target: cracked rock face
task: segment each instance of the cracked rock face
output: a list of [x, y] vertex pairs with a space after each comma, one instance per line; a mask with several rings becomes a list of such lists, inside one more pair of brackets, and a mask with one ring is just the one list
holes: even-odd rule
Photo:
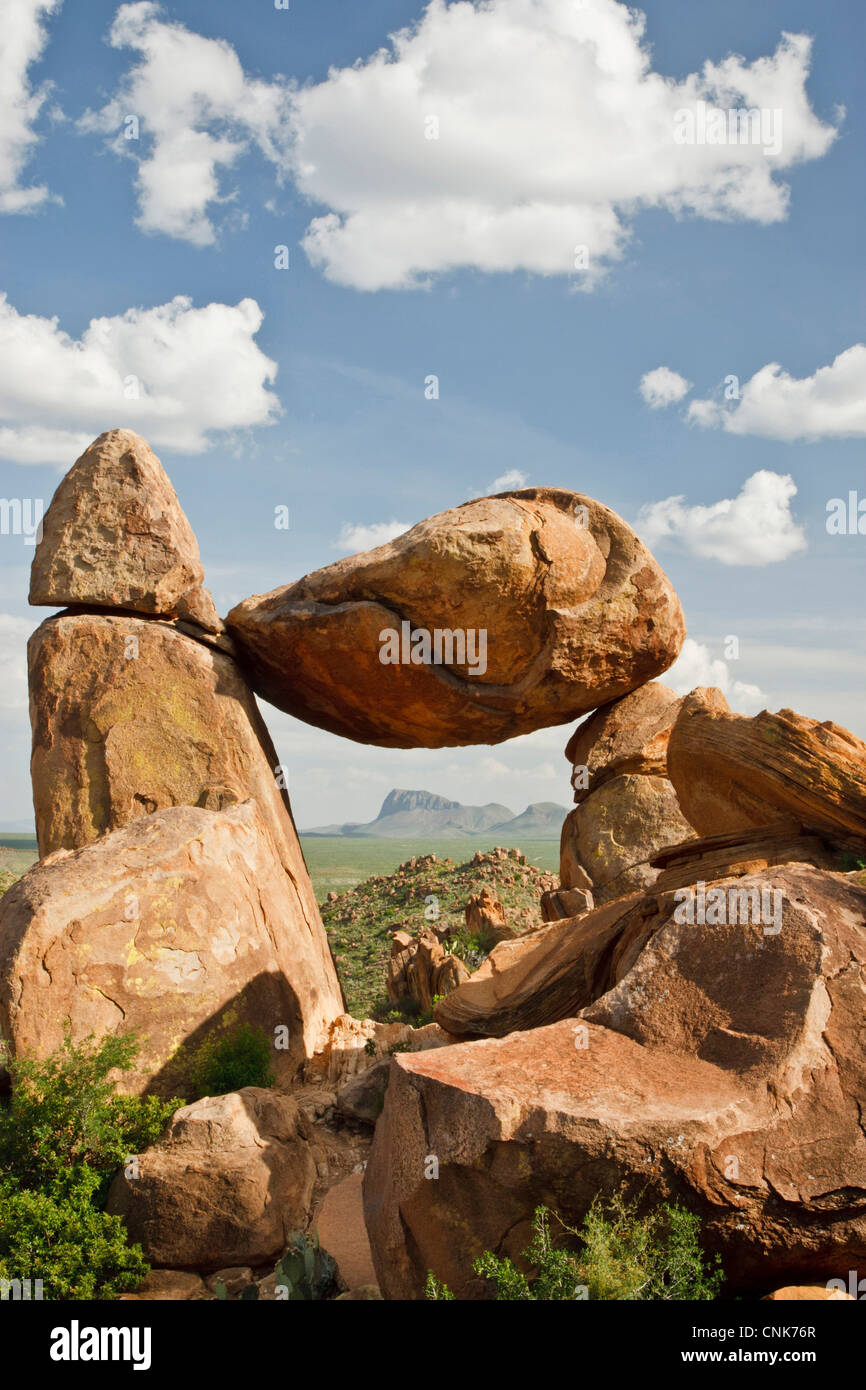
[[[528, 1243], [533, 1209], [544, 1202], [578, 1225], [596, 1194], [612, 1195], [621, 1185], [646, 1206], [677, 1199], [701, 1215], [707, 1246], [721, 1254], [735, 1292], [843, 1277], [866, 1261], [866, 1141], [861, 1110], [866, 1083], [863, 1017], [866, 1000], [866, 889], [845, 875], [794, 865], [721, 886], [781, 892], [781, 926], [776, 933], [753, 921], [689, 925], [663, 913], [650, 938], [615, 985], [570, 1019], [529, 1031], [393, 1058], [389, 1088], [365, 1178], [365, 1211], [378, 1276], [386, 1298], [421, 1298], [427, 1269], [446, 1281], [458, 1298], [488, 1298], [490, 1289], [472, 1270], [473, 1259], [486, 1248], [515, 1257]], [[438, 1177], [431, 1179], [431, 1155], [438, 1163]]]
[[30, 603], [34, 605], [92, 605], [188, 619], [215, 633], [222, 629], [209, 592], [203, 586], [204, 576], [197, 541], [162, 465], [144, 440], [130, 430], [116, 429], [100, 435], [63, 478], [42, 521], [42, 536], [35, 550], [31, 573]]
[[[498, 741], [571, 719], [628, 692], [665, 670], [675, 659], [685, 638], [682, 611], [671, 585], [649, 552], [616, 514], [591, 499], [563, 490], [538, 488], [477, 500], [429, 518], [389, 544], [340, 561], [284, 588], [245, 600], [225, 620], [244, 658], [254, 690], [280, 708], [308, 722], [358, 741], [392, 747], [439, 747]], [[436, 633], [463, 633], [466, 651], [441, 637], [440, 663], [426, 658], [423, 633], [428, 633], [434, 659]], [[389, 653], [386, 633], [396, 634]], [[481, 631], [487, 646], [480, 660]], [[398, 656], [384, 663], [380, 654]]]
[[325, 1034], [328, 1022], [343, 1009], [310, 949], [310, 926], [292, 889], [265, 818], [252, 800], [217, 811], [181, 806], [148, 815], [76, 851], [58, 851], [31, 868], [0, 901], [0, 1033], [16, 1055], [46, 1056], [62, 1046], [65, 1019], [69, 1020], [75, 1041], [117, 1030], [138, 1032], [142, 1043], [135, 1070], [120, 1077], [121, 1090], [190, 1096], [193, 1053], [204, 1040], [248, 1021], [273, 1037], [280, 1026], [285, 1048], [274, 1048], [273, 1063], [278, 1080], [289, 1081]]
[[123, 1217], [132, 1241], [140, 1242], [148, 1259], [157, 1266], [196, 1268], [208, 1272], [231, 1266], [260, 1264], [281, 1254], [290, 1233], [305, 1226], [317, 1173], [312, 1154], [300, 1131], [297, 1106], [290, 1097], [265, 1089], [248, 1087], [234, 1093], [205, 1098], [175, 1113], [163, 1138], [139, 1157], [134, 1179], [121, 1169], [110, 1190], [107, 1210]]

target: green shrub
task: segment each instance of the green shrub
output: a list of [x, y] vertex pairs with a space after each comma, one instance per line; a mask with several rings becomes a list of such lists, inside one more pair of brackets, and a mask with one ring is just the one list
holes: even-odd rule
[[275, 1080], [271, 1063], [272, 1055], [270, 1038], [263, 1029], [244, 1022], [231, 1034], [209, 1039], [198, 1049], [193, 1064], [193, 1080], [199, 1097], [219, 1095], [238, 1090], [248, 1086], [271, 1087]]
[[130, 1156], [143, 1150], [158, 1138], [180, 1101], [116, 1096], [110, 1072], [130, 1070], [139, 1046], [132, 1034], [73, 1045], [68, 1033], [61, 1049], [46, 1060], [26, 1059], [6, 1062], [12, 1079], [12, 1096], [0, 1109], [0, 1279], [42, 1279], [45, 1299], [107, 1299], [137, 1286], [148, 1269], [140, 1247], [130, 1245], [122, 1221], [103, 1210], [106, 1193], [115, 1172]]
[[[640, 1218], [635, 1206], [616, 1195], [605, 1208], [597, 1197], [578, 1231], [556, 1218], [563, 1233], [578, 1243], [576, 1250], [555, 1244], [550, 1227], [551, 1213], [542, 1205], [535, 1210], [532, 1239], [522, 1257], [532, 1268], [528, 1275], [508, 1258], [501, 1258], [487, 1250], [474, 1263], [474, 1270], [495, 1284], [497, 1301], [571, 1301], [576, 1299], [646, 1301], [707, 1300], [717, 1298], [723, 1279], [718, 1257], [710, 1261], [700, 1246], [700, 1219], [680, 1206], [667, 1204]], [[426, 1298], [445, 1299], [454, 1297], [429, 1271], [426, 1289]]]

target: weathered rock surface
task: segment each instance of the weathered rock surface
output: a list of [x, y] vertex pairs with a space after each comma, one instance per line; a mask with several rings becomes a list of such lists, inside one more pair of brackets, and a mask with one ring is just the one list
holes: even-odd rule
[[665, 777], [625, 774], [604, 782], [573, 810], [564, 822], [560, 845], [560, 882], [564, 889], [591, 887], [594, 901], [600, 904], [650, 886], [658, 876], [650, 861], [663, 847], [683, 842], [691, 836], [692, 828], [683, 816], [674, 789]]
[[434, 996], [448, 994], [470, 976], [462, 960], [447, 951], [439, 934], [432, 929], [425, 929], [414, 938], [404, 932], [395, 933], [386, 978], [386, 991], [389, 999], [395, 1002], [406, 998], [414, 1000], [423, 1014], [432, 1008]]
[[254, 802], [248, 801], [219, 812], [180, 806], [139, 819], [76, 852], [60, 851], [34, 866], [0, 901], [0, 1032], [15, 1054], [45, 1056], [61, 1046], [67, 1018], [75, 1039], [122, 1030], [140, 1033], [141, 1049], [135, 1071], [121, 1075], [120, 1089], [189, 1096], [191, 1054], [204, 1038], [247, 1020], [272, 1035], [279, 1024], [287, 1028], [288, 1047], [274, 1050], [274, 1069], [286, 1081], [320, 1043], [340, 1002], [311, 942], [310, 927], [291, 888], [265, 820]]
[[478, 936], [483, 941], [497, 943], [504, 940], [514, 939], [517, 934], [507, 923], [504, 909], [502, 904], [486, 884], [479, 893], [470, 897], [465, 907], [465, 917], [467, 932]]
[[[866, 1142], [860, 1116], [866, 1073], [862, 1026], [866, 956], [866, 891], [845, 875], [795, 866], [772, 871], [768, 886], [783, 894], [781, 929], [769, 934], [760, 922], [688, 926], [668, 914], [615, 987], [573, 1018], [543, 1028], [393, 1060], [390, 1084], [365, 1177], [365, 1210], [377, 1274], [386, 1298], [420, 1298], [428, 1268], [463, 1298], [490, 1297], [490, 1290], [472, 1271], [472, 1261], [484, 1248], [514, 1256], [526, 1245], [533, 1209], [542, 1201], [578, 1225], [595, 1195], [610, 1196], [621, 1187], [647, 1205], [678, 1199], [701, 1216], [707, 1246], [721, 1254], [733, 1291], [765, 1291], [768, 1285], [846, 1276], [866, 1260]], [[769, 881], [758, 876], [738, 880], [736, 888], [761, 890]], [[438, 1158], [438, 1181], [428, 1178], [430, 1154]]]
[[[359, 741], [393, 747], [434, 747], [493, 742], [570, 720], [643, 684], [672, 664], [685, 638], [682, 611], [669, 581], [637, 537], [617, 515], [592, 499], [563, 490], [536, 488], [480, 499], [427, 519], [399, 538], [364, 554], [348, 557], [291, 585], [244, 601], [227, 617], [227, 625], [246, 658], [255, 690], [280, 708], [308, 722]], [[469, 639], [465, 652], [442, 645], [440, 665], [423, 650], [424, 635], [437, 633], [486, 633], [485, 661], [475, 660]], [[415, 660], [384, 665], [380, 659], [387, 630], [401, 638], [403, 622], [414, 637]]]
[[32, 564], [30, 599], [31, 605], [92, 605], [188, 619], [216, 633], [222, 626], [206, 588], [197, 542], [166, 473], [144, 440], [129, 430], [115, 429], [100, 435], [63, 478], [42, 521], [42, 533]]
[[140, 1242], [149, 1260], [157, 1266], [215, 1271], [231, 1266], [258, 1265], [281, 1254], [290, 1233], [306, 1225], [315, 1179], [315, 1166], [306, 1142], [299, 1133], [297, 1107], [291, 1098], [272, 1090], [249, 1087], [237, 1092], [203, 1099], [176, 1112], [163, 1138], [138, 1158], [138, 1176], [130, 1179], [122, 1169], [109, 1192], [108, 1210], [123, 1218], [133, 1240]]
[[799, 1285], [780, 1288], [765, 1296], [765, 1301], [854, 1301], [851, 1294], [836, 1288], [829, 1289], [824, 1285]]
[[857, 846], [866, 841], [866, 744], [832, 721], [820, 723], [790, 710], [764, 711], [752, 718], [732, 713], [719, 689], [699, 688], [685, 698], [670, 738], [667, 767], [684, 815], [700, 836], [743, 830], [788, 818], [833, 836], [839, 843]]
[[604, 903], [653, 884], [658, 874], [649, 861], [663, 847], [689, 839], [693, 830], [681, 813], [676, 795], [666, 775], [667, 744], [682, 701], [671, 689], [657, 682], [652, 682], [599, 710], [577, 728], [566, 748], [566, 756], [573, 765], [572, 783], [577, 807], [564, 821], [560, 845], [560, 881], [563, 889], [593, 890], [595, 903]]
[[542, 895], [540, 904], [543, 923], [548, 923], [580, 915], [593, 909], [594, 901], [591, 891], [582, 889], [573, 888], [570, 889], [549, 890]]
[[579, 725], [566, 746], [565, 756], [575, 769], [586, 768], [585, 785], [574, 785], [574, 799], [577, 804], [609, 780], [623, 775], [667, 777], [667, 750], [670, 733], [683, 701], [675, 692], [660, 682], [653, 681], [598, 710]]
[[623, 932], [629, 911], [645, 900], [640, 893], [573, 918], [557, 922], [495, 948], [473, 975], [434, 1007], [435, 1020], [448, 1034], [502, 1036], [514, 1031], [531, 1028], [572, 1016], [611, 986], [613, 949]]

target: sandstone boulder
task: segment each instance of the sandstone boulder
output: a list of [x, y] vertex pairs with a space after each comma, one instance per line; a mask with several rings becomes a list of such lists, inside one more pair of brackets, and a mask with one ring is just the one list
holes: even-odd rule
[[629, 692], [665, 670], [677, 656], [684, 637], [683, 613], [668, 579], [629, 527], [613, 512], [591, 499], [563, 490], [535, 488], [477, 500], [425, 520], [402, 536], [367, 553], [350, 557], [269, 594], [250, 598], [231, 611], [226, 624], [245, 656], [254, 690], [279, 707], [312, 724], [359, 741], [393, 747], [435, 747], [494, 742], [563, 722]]
[[731, 712], [720, 690], [700, 687], [685, 698], [671, 735], [668, 752], [668, 770], [684, 815], [700, 836], [745, 830], [789, 817], [806, 827], [829, 833], [839, 844], [861, 847], [866, 839], [866, 743], [830, 720], [822, 723], [787, 710], [764, 711], [752, 718]]
[[115, 429], [100, 435], [63, 478], [42, 521], [42, 536], [36, 548], [32, 565], [30, 597], [31, 605], [92, 605], [188, 619], [215, 633], [222, 627], [204, 583], [197, 541], [167, 475], [145, 441], [129, 430]]
[[250, 691], [231, 657], [174, 629], [170, 624], [128, 616], [78, 614], [49, 618], [32, 636], [28, 647], [33, 748], [31, 769], [40, 855], [77, 848], [153, 812], [184, 805], [219, 810], [253, 796], [284, 868], [283, 905], [279, 916], [292, 936], [293, 982], [310, 1009], [303, 1030], [308, 1045], [344, 1009], [342, 994], [294, 825], [277, 756]]
[[394, 1002], [409, 998], [416, 1003], [421, 1013], [426, 1013], [432, 1008], [434, 998], [448, 993], [469, 977], [469, 972], [461, 960], [447, 951], [438, 932], [428, 928], [419, 933], [417, 937], [404, 940], [406, 933], [396, 933], [386, 976], [387, 997]]
[[588, 795], [564, 821], [560, 845], [560, 881], [563, 889], [591, 889], [595, 903], [600, 904], [650, 886], [658, 874], [649, 861], [665, 846], [679, 844], [690, 837], [692, 829], [681, 812], [675, 791], [666, 777], [624, 774], [605, 781]]
[[542, 894], [540, 905], [541, 909], [542, 921], [546, 923], [580, 915], [591, 910], [594, 906], [594, 900], [591, 891], [572, 888], [570, 889], [549, 890]]
[[[612, 962], [614, 948], [628, 925], [630, 912], [645, 901], [640, 893], [570, 919], [563, 920], [496, 947], [471, 977], [435, 1005], [434, 1019], [448, 1034], [502, 1037], [513, 1031], [531, 1028], [572, 1016], [606, 990], [613, 981]], [[655, 901], [649, 900], [648, 910], [655, 912]]]
[[129, 1165], [115, 1179], [109, 1194], [108, 1211], [123, 1218], [132, 1240], [139, 1242], [154, 1265], [214, 1272], [229, 1266], [256, 1266], [280, 1255], [291, 1232], [303, 1228], [308, 1220], [316, 1167], [298, 1128], [298, 1115], [294, 1100], [275, 1091], [249, 1087], [237, 1092], [203, 1099], [176, 1112], [164, 1136], [138, 1158], [137, 1177], [127, 1176]]
[[275, 1040], [274, 1068], [279, 1078], [288, 1081], [325, 1035], [337, 1000], [311, 949], [309, 924], [289, 890], [287, 877], [263, 815], [251, 800], [218, 812], [181, 806], [141, 818], [77, 851], [58, 851], [29, 870], [0, 901], [0, 1033], [15, 1055], [46, 1056], [61, 1046], [67, 1019], [75, 1040], [122, 1030], [140, 1034], [141, 1048], [135, 1071], [121, 1075], [121, 1089], [190, 1096], [192, 1056], [205, 1038], [218, 1036], [244, 1020], [261, 1027]]
[[[533, 1209], [544, 1202], [578, 1225], [595, 1196], [622, 1191], [649, 1206], [676, 1199], [701, 1216], [705, 1243], [722, 1256], [732, 1292], [762, 1292], [768, 1285], [843, 1278], [866, 1261], [866, 1142], [860, 1117], [866, 1070], [862, 1041], [863, 981], [866, 964], [866, 891], [845, 875], [792, 866], [736, 882], [738, 890], [781, 893], [779, 929], [729, 913], [720, 925], [688, 924], [669, 912], [616, 986], [572, 1018], [536, 1030], [393, 1059], [390, 1086], [365, 1176], [365, 1211], [377, 1273], [385, 1298], [420, 1298], [429, 1268], [461, 1298], [490, 1297], [490, 1288], [472, 1270], [473, 1259], [485, 1249], [514, 1257], [526, 1246]], [[438, 1161], [438, 1179], [429, 1180], [431, 1155]]]
[[469, 898], [464, 910], [467, 931], [479, 937], [482, 941], [495, 943], [515, 938], [517, 934], [507, 924], [503, 906], [486, 885], [478, 893]]
[[574, 801], [578, 803], [609, 780], [623, 775], [667, 777], [667, 743], [681, 704], [681, 697], [663, 683], [652, 681], [622, 698], [602, 707], [579, 725], [566, 746], [565, 756], [575, 769], [586, 768], [585, 785], [574, 785]]

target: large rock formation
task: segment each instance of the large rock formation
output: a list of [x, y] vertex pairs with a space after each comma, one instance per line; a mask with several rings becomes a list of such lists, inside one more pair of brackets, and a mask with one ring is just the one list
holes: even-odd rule
[[866, 890], [847, 876], [791, 865], [732, 885], [740, 893], [769, 894], [773, 911], [746, 922], [728, 895], [722, 923], [701, 925], [692, 896], [693, 925], [687, 922], [688, 896], [664, 917], [618, 984], [571, 1019], [528, 1032], [393, 1059], [391, 1080], [365, 1178], [365, 1210], [379, 1282], [387, 1298], [420, 1298], [428, 1268], [463, 1298], [490, 1297], [490, 1287], [472, 1271], [473, 1259], [486, 1248], [514, 1257], [526, 1244], [534, 1206], [544, 1202], [578, 1225], [596, 1194], [609, 1197], [622, 1187], [646, 1206], [677, 1199], [701, 1215], [707, 1244], [722, 1255], [732, 1291], [765, 1290], [775, 1284], [843, 1278], [866, 1261], [866, 1142], [860, 1117], [866, 1074], [862, 1043], [863, 973], [866, 966]]
[[255, 690], [282, 709], [313, 724], [357, 740], [392, 747], [435, 747], [498, 741], [565, 721], [629, 692], [665, 670], [677, 656], [685, 634], [681, 608], [668, 579], [629, 527], [613, 512], [589, 498], [562, 490], [537, 488], [477, 500], [425, 520], [399, 538], [369, 552], [344, 559], [289, 586], [249, 599], [230, 612], [226, 623], [246, 657]]
[[35, 551], [31, 574], [30, 603], [38, 606], [91, 605], [188, 619], [215, 633], [222, 629], [210, 596], [203, 586], [204, 575], [196, 539], [167, 475], [145, 441], [129, 430], [117, 429], [100, 435], [63, 478], [42, 521], [42, 537]]
[[693, 830], [681, 812], [675, 791], [666, 776], [667, 744], [682, 701], [674, 692], [658, 682], [653, 682], [601, 709], [579, 726], [566, 747], [566, 756], [573, 766], [572, 782], [578, 807], [564, 821], [560, 845], [560, 881], [563, 889], [591, 889], [596, 903], [603, 903], [652, 884], [658, 874], [649, 862], [660, 849], [690, 838]]
[[279, 1079], [287, 1081], [327, 1035], [329, 1023], [343, 1008], [334, 976], [323, 968], [319, 950], [263, 815], [253, 801], [218, 811], [180, 807], [147, 815], [77, 851], [58, 851], [32, 868], [0, 901], [0, 1033], [16, 1055], [46, 1056], [61, 1046], [67, 1021], [75, 1040], [121, 1030], [138, 1032], [142, 1045], [135, 1071], [120, 1078], [123, 1089], [190, 1096], [192, 1058], [200, 1043], [246, 1021], [263, 1028], [274, 1041], [273, 1066]]
[[719, 689], [700, 687], [685, 698], [671, 734], [668, 752], [668, 772], [687, 820], [701, 836], [744, 830], [788, 818], [834, 837], [838, 842], [858, 849], [866, 843], [866, 744], [844, 728], [830, 721], [821, 723], [788, 710], [764, 711], [752, 718], [732, 713]]
[[132, 1239], [141, 1244], [149, 1261], [157, 1266], [215, 1271], [227, 1266], [260, 1265], [281, 1255], [290, 1234], [305, 1227], [316, 1176], [314, 1160], [300, 1130], [296, 1103], [289, 1097], [270, 1090], [248, 1087], [237, 1092], [203, 1099], [175, 1113], [164, 1136], [118, 1174], [109, 1193], [108, 1212], [122, 1216]]

